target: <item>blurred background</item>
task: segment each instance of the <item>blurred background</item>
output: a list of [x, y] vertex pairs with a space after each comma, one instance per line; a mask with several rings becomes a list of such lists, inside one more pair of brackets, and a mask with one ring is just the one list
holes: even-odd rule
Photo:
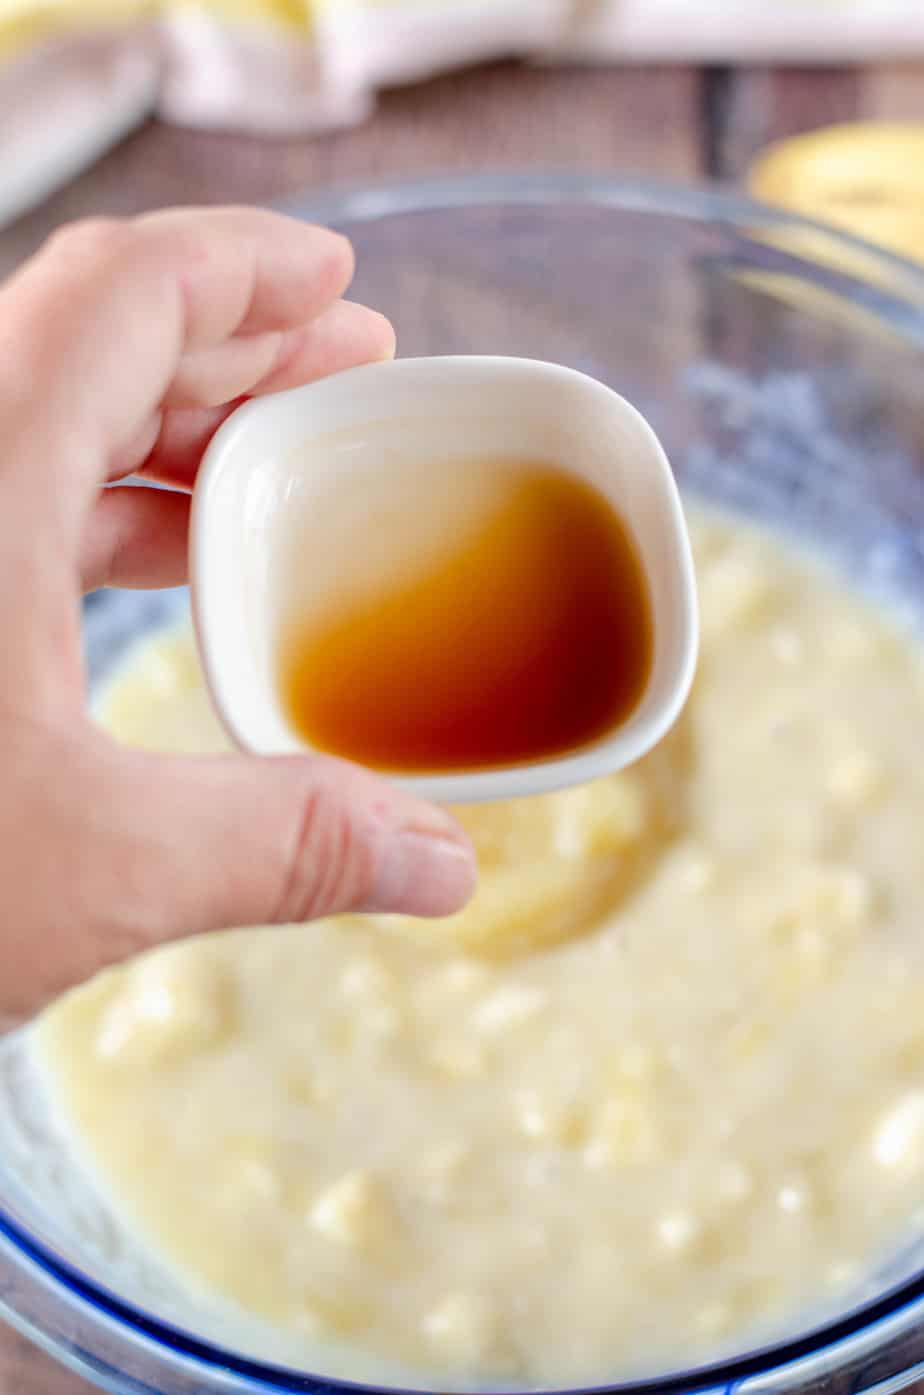
[[[61, 221], [89, 214], [124, 214], [177, 202], [274, 201], [339, 184], [403, 180], [425, 174], [544, 166], [617, 170], [673, 179], [750, 183], [762, 196], [843, 222], [913, 256], [924, 253], [924, 0], [433, 0], [0, 0], [0, 274], [6, 273]], [[755, 160], [770, 144], [837, 123], [851, 128], [788, 147], [765, 167]]]
[[[90, 215], [123, 215], [179, 203], [320, 201], [335, 187], [394, 183], [432, 175], [552, 169], [609, 171], [694, 185], [712, 180], [840, 225], [924, 264], [924, 0], [0, 0], [0, 277], [7, 274], [61, 223]], [[579, 217], [573, 208], [530, 222], [532, 240], [515, 239], [517, 213], [422, 218], [416, 225], [430, 259], [415, 281], [417, 249], [405, 247], [411, 222], [393, 226], [394, 256], [381, 255], [363, 291], [389, 311], [398, 306], [404, 346], [423, 352], [446, 346], [447, 326], [490, 351], [524, 343], [593, 371], [609, 364], [616, 381], [682, 444], [702, 430], [697, 408], [666, 398], [659, 385], [682, 380], [684, 365], [704, 355], [714, 364], [704, 390], [720, 394], [742, 363], [753, 375], [753, 408], [781, 429], [763, 427], [758, 477], [769, 449], [798, 474], [814, 448], [817, 479], [844, 459], [803, 405], [801, 434], [792, 430], [794, 384], [777, 369], [831, 367], [832, 396], [861, 462], [875, 457], [881, 477], [909, 478], [908, 460], [921, 455], [920, 362], [880, 348], [872, 361], [844, 312], [819, 332], [781, 310], [774, 320], [746, 267], [737, 274], [717, 228], [624, 213], [619, 239], [599, 209]], [[0, 1332], [0, 1395], [88, 1395], [90, 1388], [5, 1330]], [[550, 260], [572, 261], [577, 228], [587, 264], [542, 301]], [[611, 332], [616, 315], [648, 331], [626, 346]], [[742, 455], [738, 437], [728, 443], [730, 458]], [[359, 254], [374, 251], [372, 228]]]

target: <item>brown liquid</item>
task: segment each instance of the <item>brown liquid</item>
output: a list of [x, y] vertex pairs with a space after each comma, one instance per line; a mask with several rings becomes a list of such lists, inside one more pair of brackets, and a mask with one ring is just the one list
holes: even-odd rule
[[616, 512], [597, 490], [544, 463], [506, 461], [477, 462], [471, 473], [473, 489], [491, 488], [474, 525], [460, 527], [459, 541], [439, 558], [327, 615], [293, 626], [284, 643], [280, 671], [285, 707], [296, 730], [314, 747], [393, 773], [445, 772], [494, 768], [565, 754], [590, 743], [628, 718], [644, 693], [652, 665], [653, 635], [648, 587], [633, 540]]

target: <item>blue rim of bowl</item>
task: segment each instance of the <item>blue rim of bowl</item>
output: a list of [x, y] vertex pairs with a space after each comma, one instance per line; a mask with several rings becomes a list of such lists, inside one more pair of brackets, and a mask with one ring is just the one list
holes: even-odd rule
[[[887, 299], [875, 295], [873, 308], [913, 345], [924, 348], [924, 267], [837, 228], [764, 205], [727, 189], [620, 177], [605, 173], [548, 171], [438, 178], [395, 185], [345, 187], [282, 202], [277, 207], [301, 217], [335, 225], [370, 223], [388, 216], [433, 213], [459, 208], [506, 205], [555, 206], [569, 204], [667, 216], [724, 226], [747, 237], [758, 228], [780, 229], [824, 239], [831, 249], [866, 257], [870, 265], [895, 277]], [[32, 1237], [0, 1206], [0, 1239], [68, 1294], [137, 1337], [187, 1362], [226, 1375], [232, 1372], [267, 1392], [343, 1391], [374, 1395], [420, 1395], [420, 1389], [345, 1380], [247, 1358], [142, 1311], [91, 1279]], [[872, 1299], [795, 1337], [766, 1343], [749, 1353], [690, 1368], [627, 1381], [543, 1391], [543, 1395], [677, 1395], [684, 1391], [723, 1387], [728, 1392], [745, 1380], [828, 1353], [892, 1320], [904, 1331], [915, 1309], [924, 1318], [924, 1270]], [[826, 268], [812, 257], [787, 252], [787, 261], [817, 273]], [[851, 294], [867, 283], [842, 277]]]

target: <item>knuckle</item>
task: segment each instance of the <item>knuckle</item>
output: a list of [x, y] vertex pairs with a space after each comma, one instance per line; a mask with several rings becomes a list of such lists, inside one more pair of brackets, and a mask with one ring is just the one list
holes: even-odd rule
[[48, 243], [49, 249], [64, 258], [84, 262], [105, 262], [122, 252], [131, 235], [128, 225], [116, 219], [100, 217], [83, 219], [67, 225], [53, 234]]
[[284, 889], [273, 918], [278, 922], [299, 922], [362, 906], [369, 900], [375, 882], [376, 858], [374, 844], [359, 833], [348, 806], [333, 792], [322, 787], [310, 790], [303, 799], [287, 862]]

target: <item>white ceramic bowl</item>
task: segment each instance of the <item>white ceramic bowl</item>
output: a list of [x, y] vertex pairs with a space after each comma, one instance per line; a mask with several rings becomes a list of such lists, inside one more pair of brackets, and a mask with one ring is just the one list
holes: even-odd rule
[[[636, 541], [649, 585], [655, 650], [649, 682], [637, 707], [625, 722], [585, 749], [530, 765], [488, 770], [391, 777], [420, 796], [438, 801], [471, 802], [533, 794], [593, 779], [636, 761], [666, 733], [683, 707], [692, 680], [698, 641], [695, 584], [689, 544], [676, 485], [664, 452], [649, 425], [625, 399], [599, 382], [571, 369], [526, 359], [458, 356], [399, 360], [356, 368], [318, 383], [246, 404], [217, 433], [199, 473], [193, 505], [191, 571], [194, 616], [203, 665], [217, 710], [237, 745], [258, 754], [288, 754], [307, 749], [285, 713], [277, 679], [278, 636], [289, 594], [292, 559], [307, 549], [310, 586], [320, 591], [363, 563], [348, 537], [324, 538], [324, 490], [349, 487], [350, 480], [370, 468], [386, 470], [394, 459], [450, 471], [474, 456], [522, 457], [550, 461], [592, 484], [614, 505]], [[362, 536], [362, 492], [357, 490], [357, 536]]]

